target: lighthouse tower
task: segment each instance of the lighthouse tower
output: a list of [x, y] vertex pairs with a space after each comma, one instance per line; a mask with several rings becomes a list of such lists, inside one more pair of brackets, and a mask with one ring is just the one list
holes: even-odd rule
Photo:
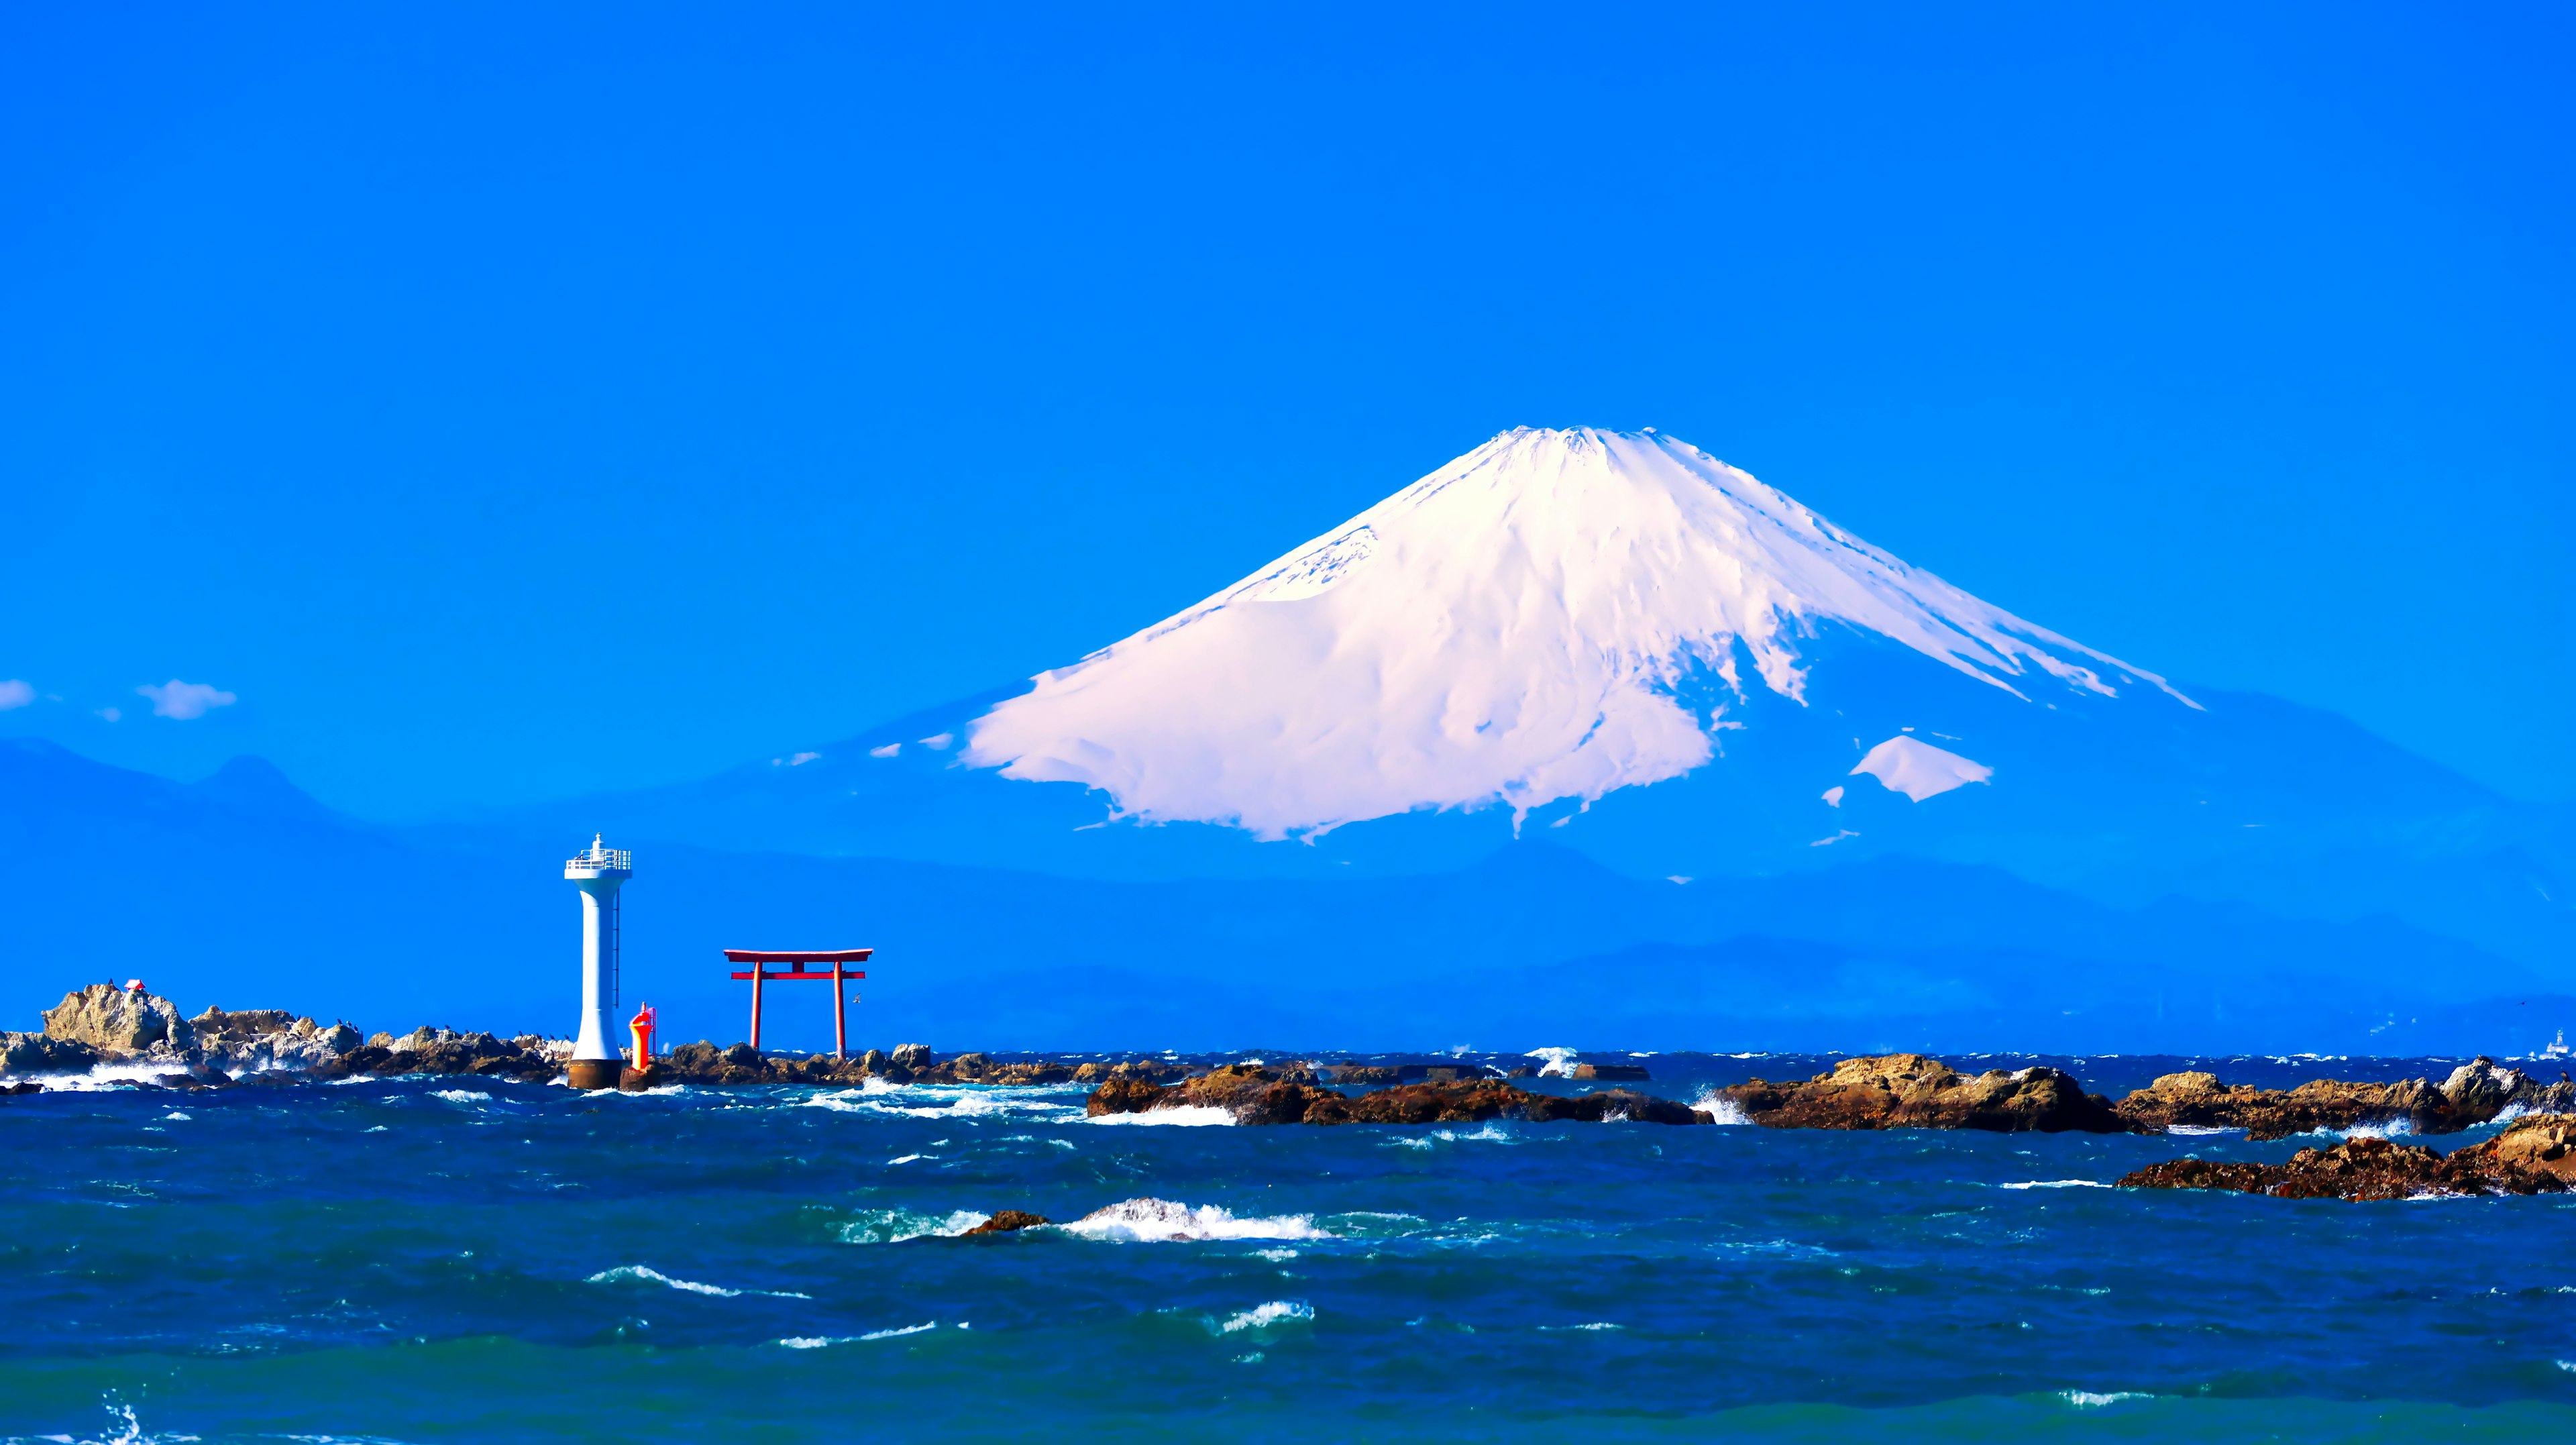
[[583, 993], [581, 1022], [568, 1066], [568, 1083], [579, 1090], [616, 1087], [624, 1060], [610, 1042], [616, 1035], [611, 1012], [617, 1002], [619, 934], [619, 888], [632, 875], [631, 851], [606, 848], [597, 834], [591, 847], [566, 861], [564, 877], [576, 883], [583, 896]]

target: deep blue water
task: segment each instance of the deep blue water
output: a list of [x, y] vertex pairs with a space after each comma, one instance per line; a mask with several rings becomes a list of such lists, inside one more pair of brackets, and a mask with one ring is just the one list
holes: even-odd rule
[[[2535, 1439], [2576, 1428], [2576, 1201], [2560, 1198], [2354, 1205], [2089, 1188], [2176, 1153], [2281, 1159], [2301, 1141], [1501, 1124], [1478, 1127], [1281, 1129], [1087, 1123], [1080, 1090], [691, 1090], [634, 1098], [482, 1081], [403, 1080], [187, 1094], [116, 1089], [0, 1099], [0, 1438], [799, 1441], [872, 1438], [1501, 1439]], [[1204, 1239], [1128, 1239], [1054, 1231], [968, 1240], [943, 1233], [1001, 1207], [1069, 1219], [1138, 1198], [1189, 1205]], [[1811, 1073], [1813, 1060], [1663, 1057], [1649, 1089], [1687, 1100], [1711, 1082]], [[2223, 1075], [2262, 1082], [2446, 1072], [2449, 1062], [2230, 1062]], [[2072, 1068], [2114, 1094], [2179, 1060], [2081, 1060]]]

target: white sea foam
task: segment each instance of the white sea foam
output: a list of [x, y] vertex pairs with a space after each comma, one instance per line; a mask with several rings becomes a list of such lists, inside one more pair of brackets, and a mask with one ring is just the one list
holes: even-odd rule
[[949, 1119], [1038, 1115], [1041, 1122], [1057, 1122], [1078, 1113], [1080, 1106], [1060, 1097], [1047, 1097], [1028, 1090], [1001, 1091], [981, 1089], [890, 1085], [879, 1079], [869, 1079], [859, 1088], [817, 1093], [799, 1101], [800, 1107], [816, 1107], [837, 1112], [916, 1118]]
[[1596, 1321], [1572, 1325], [1556, 1326], [1539, 1326], [1541, 1332], [1595, 1332], [1624, 1330], [1625, 1326], [1610, 1322]]
[[163, 1117], [167, 1120], [184, 1121], [190, 1121], [192, 1116], [182, 1111], [172, 1110]]
[[2115, 1186], [2103, 1182], [2077, 1179], [2040, 1180], [2003, 1183], [2000, 1188], [2017, 1190], [2043, 1188], [2072, 1188], [2077, 1187], [2110, 1188]]
[[798, 1292], [729, 1288], [671, 1277], [645, 1265], [625, 1265], [602, 1271], [587, 1277], [586, 1283], [614, 1283], [624, 1281], [640, 1281], [660, 1284], [676, 1290], [709, 1296], [730, 1298], [748, 1295], [759, 1295], [782, 1298], [811, 1299], [810, 1295]]
[[887, 1162], [889, 1166], [904, 1164], [921, 1160], [932, 1157], [921, 1153], [912, 1153], [890, 1159]]
[[1316, 1226], [1310, 1215], [1240, 1218], [1218, 1206], [1192, 1206], [1154, 1198], [1134, 1198], [1115, 1203], [1057, 1228], [1089, 1238], [1117, 1242], [1164, 1242], [1243, 1239], [1312, 1240], [1336, 1237]]
[[2149, 1393], [2122, 1391], [2101, 1393], [2070, 1389], [2057, 1392], [2058, 1396], [2077, 1409], [2104, 1408], [2127, 1400], [2153, 1398]]
[[1231, 1126], [1238, 1122], [1230, 1111], [1214, 1105], [1189, 1105], [1154, 1109], [1138, 1113], [1107, 1114], [1088, 1118], [1086, 1122], [1097, 1125], [1132, 1126]]
[[1561, 1047], [1542, 1047], [1528, 1052], [1525, 1056], [1546, 1060], [1539, 1072], [1541, 1077], [1571, 1077], [1577, 1057], [1577, 1050]]
[[2237, 1126], [2167, 1125], [2163, 1132], [2169, 1135], [2180, 1136], [2209, 1136], [2244, 1133], [2244, 1128]]
[[923, 1237], [952, 1237], [960, 1235], [989, 1220], [989, 1214], [966, 1210], [955, 1211], [945, 1216], [931, 1216], [900, 1209], [867, 1210], [838, 1226], [842, 1242], [856, 1244], [896, 1243]]
[[431, 1090], [431, 1097], [458, 1104], [485, 1103], [492, 1102], [493, 1096], [487, 1093], [460, 1089]]
[[1301, 1301], [1285, 1301], [1273, 1300], [1229, 1317], [1217, 1327], [1219, 1333], [1230, 1334], [1253, 1329], [1262, 1329], [1288, 1322], [1311, 1322], [1315, 1315], [1313, 1307]]
[[1257, 1257], [1276, 1263], [1283, 1262], [1298, 1257], [1299, 1251], [1293, 1248], [1275, 1247], [1254, 1251]]
[[1710, 1087], [1694, 1100], [1691, 1106], [1694, 1110], [1708, 1115], [1713, 1124], [1723, 1126], [1749, 1126], [1753, 1122], [1736, 1101], [1724, 1097], [1716, 1087]]

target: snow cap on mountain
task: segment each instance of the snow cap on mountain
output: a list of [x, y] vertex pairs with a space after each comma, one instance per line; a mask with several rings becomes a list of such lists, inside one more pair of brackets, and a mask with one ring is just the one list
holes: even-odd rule
[[1505, 433], [1205, 601], [1061, 670], [974, 722], [964, 760], [1020, 780], [1075, 781], [1109, 792], [1120, 813], [1145, 820], [1232, 823], [1270, 839], [1418, 809], [1508, 804], [1518, 810], [1675, 777], [1713, 759], [1712, 732], [1732, 726], [1722, 701], [1703, 719], [1673, 695], [1686, 676], [1712, 673], [1740, 700], [1752, 686], [1802, 701], [1807, 670], [1798, 646], [1829, 621], [1873, 632], [2018, 697], [2041, 685], [2102, 693], [2164, 681], [2011, 615], [1844, 532], [1779, 491], [1669, 435], [1519, 428]]

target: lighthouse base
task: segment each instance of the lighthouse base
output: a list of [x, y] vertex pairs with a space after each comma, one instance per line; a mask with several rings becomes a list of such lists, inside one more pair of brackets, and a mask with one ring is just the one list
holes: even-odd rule
[[622, 1059], [576, 1059], [567, 1062], [567, 1081], [572, 1088], [580, 1090], [614, 1089], [618, 1086], [621, 1072], [626, 1066]]

